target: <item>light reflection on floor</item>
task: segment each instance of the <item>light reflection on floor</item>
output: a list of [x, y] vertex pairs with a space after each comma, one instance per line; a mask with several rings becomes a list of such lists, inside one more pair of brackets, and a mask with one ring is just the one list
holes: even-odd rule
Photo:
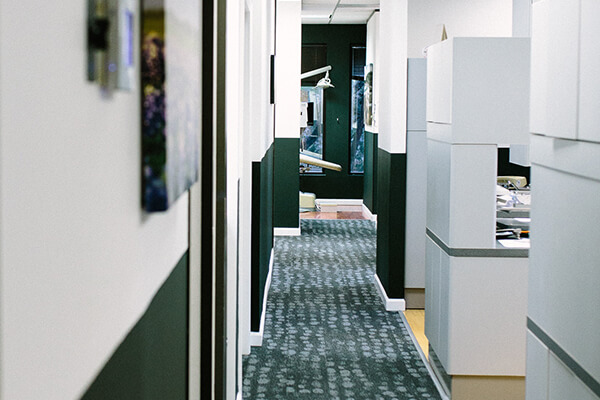
[[428, 357], [428, 340], [426, 336], [424, 331], [425, 319], [425, 310], [419, 309], [410, 309], [403, 312], [408, 322], [410, 327], [426, 357]]
[[322, 219], [355, 220], [363, 220], [368, 219], [363, 215], [362, 206], [340, 206], [337, 212], [323, 212], [319, 211], [301, 212], [300, 215], [300, 219]]
[[354, 212], [340, 211], [338, 212], [306, 212], [300, 213], [300, 219], [352, 219], [359, 220], [366, 219], [361, 212]]

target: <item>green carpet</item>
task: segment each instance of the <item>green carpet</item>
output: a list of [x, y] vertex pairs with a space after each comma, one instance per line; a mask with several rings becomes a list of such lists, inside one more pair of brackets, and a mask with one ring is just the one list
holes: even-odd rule
[[243, 399], [328, 399], [353, 400], [374, 399], [441, 399], [398, 313], [386, 312], [374, 286], [376, 231], [374, 222], [357, 220], [303, 220], [301, 237], [277, 237], [275, 241], [275, 260], [271, 287], [268, 300], [263, 346], [252, 349], [251, 355], [244, 357]]

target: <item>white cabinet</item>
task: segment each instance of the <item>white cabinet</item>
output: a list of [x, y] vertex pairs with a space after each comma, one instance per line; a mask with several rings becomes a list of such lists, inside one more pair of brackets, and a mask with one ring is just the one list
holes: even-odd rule
[[425, 333], [445, 370], [449, 375], [466, 375], [523, 376], [525, 372], [526, 345], [525, 324], [527, 297], [527, 258], [475, 257], [451, 256], [428, 236], [427, 248], [428, 262], [427, 278], [428, 288], [427, 292]]
[[589, 400], [598, 400], [599, 398], [579, 379], [570, 371], [566, 367], [556, 356], [550, 354], [549, 359], [549, 365], [548, 369], [549, 373], [548, 400], [562, 400], [566, 399]]
[[600, 335], [600, 314], [597, 309], [600, 302], [600, 274], [599, 270], [600, 250], [598, 243], [600, 236], [600, 211], [598, 204], [600, 191], [600, 144], [535, 136], [532, 140], [532, 162], [535, 179], [532, 196], [536, 199], [532, 209], [532, 229], [535, 233], [530, 256], [531, 260], [529, 292], [531, 301], [529, 305], [528, 316], [537, 324], [590, 374], [600, 380]]
[[546, 63], [548, 71], [547, 78], [547, 95], [546, 102], [547, 134], [554, 137], [571, 138], [576, 138], [577, 128], [578, 79], [579, 27], [579, 0], [546, 0], [548, 9], [548, 30], [546, 38], [547, 59]]
[[530, 43], [529, 38], [455, 38], [431, 46], [428, 50], [428, 96], [427, 119], [429, 123], [449, 124], [453, 126], [449, 140], [453, 143], [472, 144], [490, 144], [501, 143], [528, 144], [529, 100], [529, 81], [530, 67], [529, 63]]
[[[600, 209], [597, 202], [600, 197], [600, 77], [600, 47], [597, 42], [600, 31], [597, 21], [600, 17], [600, 3], [596, 0], [543, 0], [533, 4], [532, 71], [531, 162], [533, 176], [531, 226], [533, 232], [529, 271], [528, 334], [529, 338], [527, 372], [527, 400], [553, 400], [566, 399], [599, 400], [600, 362], [600, 315], [597, 308], [600, 303], [600, 248], [597, 243], [600, 236]], [[547, 73], [536, 76], [536, 66], [545, 67]]]
[[[528, 38], [456, 38], [431, 46], [428, 51], [427, 144], [428, 150], [427, 197], [426, 290], [425, 332], [440, 364], [436, 369], [474, 390], [480, 376], [511, 377], [502, 382], [503, 388], [520, 382], [524, 389], [526, 333], [525, 317], [527, 308], [527, 250], [504, 249], [496, 243], [496, 185], [498, 144], [528, 144], [529, 105], [530, 43]], [[492, 389], [485, 387], [471, 398], [490, 398]]]
[[529, 55], [530, 47], [528, 38], [455, 38], [431, 46], [428, 51], [427, 99], [428, 177], [428, 194], [427, 227], [449, 246], [455, 248], [493, 248], [495, 244], [495, 184], [497, 172], [497, 144], [528, 144], [529, 100]]
[[597, 42], [600, 35], [600, 3], [596, 0], [544, 0], [533, 3], [532, 8], [531, 71], [531, 103], [530, 132], [558, 138], [600, 142], [600, 73], [600, 47]]
[[526, 400], [548, 400], [548, 364], [549, 352], [547, 347], [537, 338], [529, 332], [527, 334], [527, 360], [526, 362], [528, 366], [533, 365], [537, 366], [537, 368], [529, 368], [527, 372], [526, 383]]
[[[433, 140], [429, 140], [427, 147], [428, 166], [427, 183], [427, 203], [426, 224], [427, 228], [433, 231], [447, 244], [450, 240], [450, 200], [451, 180], [450, 167], [451, 159], [451, 145], [443, 142]], [[428, 126], [439, 127], [437, 124], [428, 124]], [[430, 132], [428, 129], [428, 137]]]
[[451, 57], [453, 46], [453, 41], [448, 40], [432, 46], [428, 49], [427, 68], [427, 113], [426, 117], [428, 122], [435, 122], [449, 125], [452, 121], [452, 66]]
[[[430, 139], [428, 145], [428, 160], [427, 227], [449, 246], [455, 248], [495, 248], [495, 227], [496, 221], [495, 196], [495, 180], [497, 164], [497, 145], [468, 145], [452, 144]], [[429, 124], [434, 128], [440, 128], [435, 124]]]
[[548, 1], [540, 1], [533, 4], [532, 21], [531, 54], [531, 84], [530, 107], [530, 132], [541, 134], [546, 134], [547, 130], [547, 113], [546, 106], [548, 71], [547, 55], [549, 50], [547, 37], [550, 27], [550, 22], [548, 18]]
[[579, 113], [579, 139], [589, 141], [600, 142], [600, 47], [598, 40], [600, 37], [600, 1], [596, 0], [582, 0], [581, 7], [580, 76]]
[[[425, 244], [427, 181], [427, 143], [426, 120], [426, 74], [427, 70], [426, 59], [420, 58], [408, 58], [407, 112], [407, 129], [406, 144], [407, 148], [406, 183], [409, 189], [406, 194], [406, 203], [405, 288], [416, 289], [424, 292], [425, 284]], [[423, 307], [422, 295], [415, 301], [407, 295], [407, 307]]]
[[528, 138], [530, 71], [529, 57], [530, 49], [530, 40], [526, 38], [454, 38], [453, 55], [452, 119], [454, 143], [495, 143], [528, 144]]

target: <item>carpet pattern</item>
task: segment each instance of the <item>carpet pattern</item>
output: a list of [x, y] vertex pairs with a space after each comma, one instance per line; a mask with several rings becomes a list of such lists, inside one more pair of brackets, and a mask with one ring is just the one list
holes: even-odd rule
[[243, 361], [243, 399], [321, 399], [334, 400], [392, 399], [397, 400], [441, 399], [398, 313], [386, 312], [374, 286], [376, 231], [374, 222], [357, 220], [303, 220], [301, 237], [276, 237], [275, 242], [275, 259], [271, 286], [268, 299], [263, 346], [255, 348]]

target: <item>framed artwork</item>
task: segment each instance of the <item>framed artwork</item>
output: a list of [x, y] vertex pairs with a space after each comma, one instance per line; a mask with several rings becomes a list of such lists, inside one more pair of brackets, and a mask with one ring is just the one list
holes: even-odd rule
[[367, 126], [374, 126], [373, 113], [373, 65], [372, 63], [365, 66], [364, 93], [364, 124]]
[[171, 1], [172, 8], [165, 9], [165, 0], [141, 0], [141, 51], [142, 141], [142, 204], [145, 211], [149, 212], [164, 211], [198, 179], [199, 137], [201, 112], [199, 103], [200, 95], [200, 33], [199, 18], [193, 17], [200, 15], [199, 4], [192, 0]]

